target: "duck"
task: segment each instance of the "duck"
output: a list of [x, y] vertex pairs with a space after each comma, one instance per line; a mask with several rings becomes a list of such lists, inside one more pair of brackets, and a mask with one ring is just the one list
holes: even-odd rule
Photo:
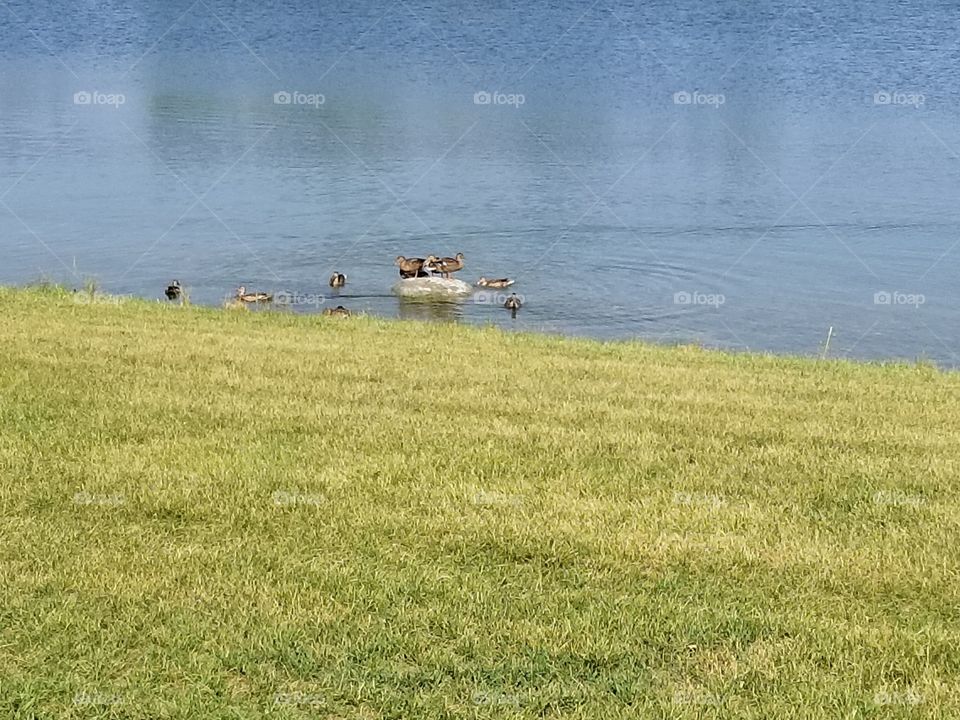
[[339, 305], [335, 308], [328, 308], [323, 311], [323, 315], [327, 316], [342, 317], [349, 317], [351, 314], [349, 310], [341, 305]]
[[405, 279], [415, 277], [424, 277], [428, 274], [423, 269], [427, 259], [421, 258], [407, 258], [403, 256], [397, 256], [394, 263], [399, 269], [400, 276]]
[[173, 301], [182, 297], [182, 288], [180, 283], [178, 280], [174, 279], [166, 289], [165, 294], [168, 300]]
[[435, 258], [431, 266], [434, 272], [442, 274], [444, 278], [449, 278], [450, 274], [461, 270], [464, 266], [464, 257], [463, 253], [457, 253], [456, 257], [445, 257], [438, 259]]
[[517, 312], [522, 306], [522, 302], [516, 293], [512, 293], [506, 300], [503, 307], [511, 311], [512, 317], [516, 317]]
[[496, 288], [505, 288], [512, 285], [516, 282], [510, 278], [490, 279], [482, 277], [477, 281], [477, 285], [481, 287]]
[[244, 303], [258, 303], [271, 302], [274, 297], [270, 294], [262, 292], [257, 292], [247, 293], [245, 286], [240, 286], [236, 292], [236, 299]]
[[346, 283], [346, 276], [343, 274], [338, 272], [334, 272], [329, 279], [329, 283], [330, 287], [334, 288], [338, 288], [343, 287]]

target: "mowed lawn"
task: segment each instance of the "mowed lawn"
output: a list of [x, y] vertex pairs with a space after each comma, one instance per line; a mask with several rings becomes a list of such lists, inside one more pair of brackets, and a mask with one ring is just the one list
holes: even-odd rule
[[1, 718], [923, 718], [960, 718], [960, 376], [923, 365], [878, 366], [556, 338], [450, 325], [191, 308], [143, 302], [85, 302], [57, 290], [4, 290], [0, 292], [0, 713]]

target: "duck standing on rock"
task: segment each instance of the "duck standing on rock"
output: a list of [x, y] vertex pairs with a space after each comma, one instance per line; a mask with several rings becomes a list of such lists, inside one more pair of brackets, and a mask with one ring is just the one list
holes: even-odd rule
[[424, 266], [427, 261], [423, 258], [407, 258], [403, 256], [398, 256], [394, 263], [399, 269], [400, 278], [405, 279], [419, 277], [426, 277], [427, 274], [424, 270]]
[[338, 288], [343, 287], [346, 283], [346, 276], [343, 274], [338, 272], [334, 272], [329, 279], [329, 283], [330, 287], [334, 288]]
[[432, 258], [433, 262], [429, 264], [431, 270], [440, 274], [445, 278], [449, 278], [451, 274], [464, 268], [464, 257], [463, 253], [457, 253], [456, 257], [445, 257], [438, 259], [433, 256], [428, 259], [428, 263]]
[[236, 292], [236, 299], [243, 303], [262, 303], [271, 302], [273, 298], [271, 294], [260, 292], [247, 293], [245, 286], [240, 286]]
[[515, 318], [518, 310], [522, 307], [522, 302], [516, 293], [512, 293], [506, 300], [504, 304], [505, 308], [511, 311], [511, 316]]
[[170, 284], [165, 290], [165, 294], [168, 300], [173, 301], [182, 298], [182, 288], [179, 281], [175, 279]]

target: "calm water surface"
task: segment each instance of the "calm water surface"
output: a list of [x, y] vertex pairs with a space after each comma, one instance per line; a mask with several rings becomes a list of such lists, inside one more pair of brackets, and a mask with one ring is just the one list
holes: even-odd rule
[[[172, 277], [188, 285], [194, 302], [217, 304], [237, 285], [304, 296], [331, 295], [325, 279], [337, 269], [350, 279], [335, 303], [381, 315], [460, 321], [599, 337], [698, 342], [728, 348], [816, 354], [833, 325], [831, 354], [867, 358], [927, 358], [956, 367], [960, 353], [958, 301], [960, 143], [957, 8], [952, 3], [878, 2], [851, 5], [723, 2], [563, 3], [518, 7], [516, 3], [357, 2], [319, 8], [305, 2], [200, 0], [43, 3], [9, 0], [0, 10], [0, 283], [24, 283], [45, 275], [77, 287], [90, 277], [112, 292], [157, 297]], [[391, 295], [395, 255], [453, 254], [467, 255], [463, 279], [510, 275], [527, 303], [516, 320], [494, 304], [468, 301], [456, 306], [405, 305]], [[324, 306], [304, 302], [298, 310], [313, 313]]]

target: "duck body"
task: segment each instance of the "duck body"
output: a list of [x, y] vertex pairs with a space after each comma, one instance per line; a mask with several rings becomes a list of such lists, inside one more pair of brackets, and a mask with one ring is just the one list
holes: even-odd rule
[[236, 299], [241, 302], [246, 303], [260, 303], [271, 302], [273, 298], [271, 294], [260, 292], [247, 293], [245, 286], [240, 286], [236, 292]]
[[182, 297], [182, 288], [178, 280], [173, 280], [170, 285], [166, 288], [165, 293], [168, 300], [173, 301]]
[[464, 266], [464, 257], [463, 253], [457, 253], [456, 257], [445, 257], [437, 259], [432, 256], [433, 262], [429, 264], [431, 270], [440, 274], [445, 278], [449, 278], [450, 274], [461, 270]]
[[505, 288], [512, 285], [516, 282], [510, 278], [490, 279], [482, 277], [478, 280], [477, 285], [481, 287], [494, 288]]
[[349, 310], [341, 305], [339, 305], [335, 308], [328, 308], [323, 311], [323, 315], [327, 316], [338, 317], [349, 317], [351, 314]]
[[399, 269], [400, 277], [404, 279], [418, 277], [425, 277], [429, 275], [424, 270], [424, 266], [428, 259], [421, 258], [407, 258], [403, 256], [398, 256], [394, 263]]
[[346, 276], [343, 274], [338, 272], [334, 272], [329, 279], [329, 283], [330, 287], [334, 288], [338, 288], [343, 287], [346, 283]]
[[520, 298], [515, 294], [517, 293], [512, 293], [506, 300], [504, 304], [504, 308], [510, 310], [515, 317], [517, 311], [522, 307], [522, 302]]

